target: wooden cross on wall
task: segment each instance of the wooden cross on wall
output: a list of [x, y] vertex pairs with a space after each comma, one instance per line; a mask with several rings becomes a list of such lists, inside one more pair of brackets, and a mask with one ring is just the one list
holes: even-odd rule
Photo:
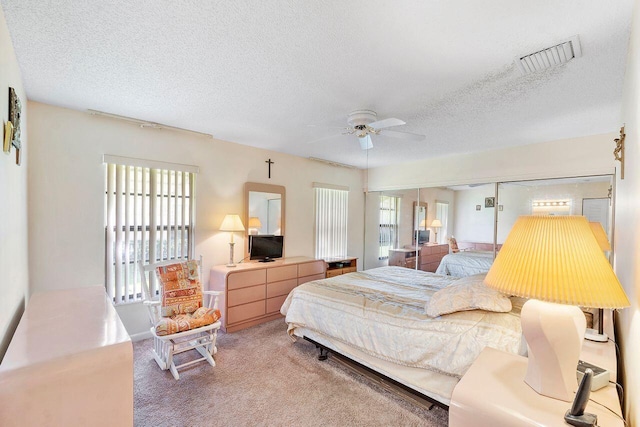
[[274, 162], [269, 158], [265, 163], [268, 163], [268, 177], [270, 180], [271, 176], [271, 165], [276, 163]]

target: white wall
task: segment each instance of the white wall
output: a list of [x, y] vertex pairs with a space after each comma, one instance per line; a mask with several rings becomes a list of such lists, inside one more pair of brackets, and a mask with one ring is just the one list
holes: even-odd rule
[[9, 154], [5, 153], [0, 149], [0, 360], [2, 360], [25, 306], [29, 288], [28, 261], [28, 245], [27, 176], [29, 165], [28, 153], [30, 149], [30, 142], [27, 137], [27, 98], [22, 86], [21, 77], [2, 9], [0, 8], [0, 88], [0, 115], [2, 119], [2, 129], [0, 141], [1, 148], [4, 137], [4, 125], [8, 119], [8, 87], [13, 87], [22, 103], [21, 125], [22, 157], [21, 166], [16, 165], [15, 148], [12, 148]]
[[[337, 167], [294, 156], [257, 149], [182, 132], [141, 128], [131, 123], [38, 103], [29, 103], [30, 119], [29, 124], [31, 151], [29, 176], [30, 248], [29, 252], [31, 281], [34, 290], [80, 287], [104, 283], [104, 174], [101, 155], [108, 154], [194, 165], [200, 166], [196, 189], [196, 253], [204, 256], [204, 271], [208, 272], [211, 266], [229, 262], [229, 234], [218, 230], [225, 213], [243, 213], [243, 186], [246, 181], [286, 186], [286, 225], [285, 248], [287, 256], [313, 256], [314, 196], [312, 182], [349, 186], [349, 255], [362, 258], [364, 196], [362, 190], [362, 171]], [[146, 314], [139, 304], [118, 307], [119, 312], [130, 334], [135, 334], [148, 330]], [[235, 258], [240, 260], [244, 244], [237, 232]], [[269, 157], [273, 160], [272, 179], [267, 179], [267, 166], [265, 162]]]
[[615, 270], [631, 302], [631, 307], [622, 310], [619, 315], [619, 334], [624, 362], [625, 412], [630, 426], [640, 426], [640, 356], [640, 274], [640, 202], [640, 24], [640, 3], [636, 2], [634, 10], [623, 93], [624, 98], [620, 123], [626, 123], [625, 174], [624, 181], [617, 177], [616, 188], [617, 192], [615, 242]]
[[[453, 222], [452, 233], [458, 242], [492, 243], [494, 236], [494, 208], [485, 208], [485, 198], [495, 196], [495, 185], [491, 184], [464, 190], [459, 190], [455, 191], [455, 213]], [[480, 210], [476, 210], [477, 205], [481, 206]]]
[[490, 183], [495, 182], [591, 175], [614, 174], [614, 165], [612, 153], [613, 147], [613, 139], [618, 136], [614, 132], [605, 134], [574, 138], [462, 155], [433, 158], [414, 162], [371, 169], [368, 173], [368, 191], [401, 189], [405, 188], [436, 187], [460, 184]]

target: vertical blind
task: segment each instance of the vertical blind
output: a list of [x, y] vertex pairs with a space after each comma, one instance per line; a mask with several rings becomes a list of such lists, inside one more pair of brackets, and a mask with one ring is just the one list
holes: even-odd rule
[[400, 199], [399, 197], [389, 196], [380, 196], [379, 219], [379, 258], [380, 260], [389, 258], [389, 250], [397, 246], [398, 230], [398, 223]]
[[[138, 262], [142, 258], [145, 264], [170, 259], [186, 259], [192, 257], [195, 213], [194, 203], [195, 173], [184, 170], [176, 170], [106, 162], [105, 187], [105, 284], [108, 295], [112, 297], [115, 304], [139, 301], [143, 298]], [[153, 275], [150, 276], [150, 292], [155, 296], [157, 288]]]
[[320, 187], [316, 186], [315, 191], [315, 254], [316, 258], [320, 258], [343, 257], [347, 255], [347, 232], [348, 210], [348, 190], [341, 189]]
[[449, 205], [445, 202], [440, 202], [436, 201], [436, 219], [439, 219], [441, 221], [442, 225], [438, 232], [438, 241], [435, 243], [447, 242], [448, 230], [448, 209]]

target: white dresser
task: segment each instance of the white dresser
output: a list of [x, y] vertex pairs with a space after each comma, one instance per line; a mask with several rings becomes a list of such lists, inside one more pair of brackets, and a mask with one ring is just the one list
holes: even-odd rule
[[130, 338], [108, 297], [102, 285], [82, 288], [34, 293], [30, 300], [13, 337], [0, 367], [0, 426], [70, 426], [74, 425], [109, 426], [133, 426], [133, 350]]

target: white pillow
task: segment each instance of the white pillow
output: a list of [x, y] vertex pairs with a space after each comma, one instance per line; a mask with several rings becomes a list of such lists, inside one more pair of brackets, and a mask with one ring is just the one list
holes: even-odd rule
[[426, 314], [431, 317], [437, 317], [441, 315], [453, 313], [459, 311], [473, 310], [477, 309], [496, 312], [509, 312], [513, 308], [510, 299], [505, 295], [497, 291], [486, 286], [483, 282], [486, 273], [481, 274], [465, 277], [460, 279], [448, 286], [436, 292], [426, 304], [425, 307]]

